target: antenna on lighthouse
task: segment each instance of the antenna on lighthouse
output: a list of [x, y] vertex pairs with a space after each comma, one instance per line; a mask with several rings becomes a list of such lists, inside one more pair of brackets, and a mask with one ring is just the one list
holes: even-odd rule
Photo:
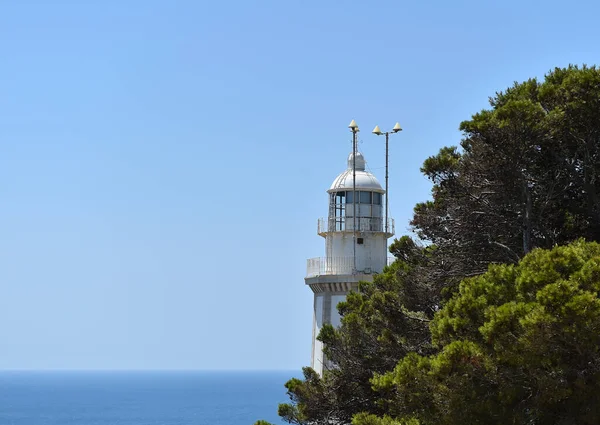
[[387, 242], [387, 238], [389, 234], [389, 224], [388, 220], [389, 200], [388, 172], [389, 152], [389, 135], [397, 133], [403, 130], [398, 122], [397, 122], [391, 131], [382, 132], [377, 124], [372, 133], [378, 136], [385, 135], [385, 215], [384, 222], [386, 238], [385, 241], [385, 247], [386, 262], [387, 260], [388, 249]]
[[353, 193], [352, 197], [353, 205], [353, 274], [356, 274], [357, 270], [356, 263], [356, 249], [357, 237], [356, 214], [357, 195], [356, 190], [356, 166], [357, 144], [356, 140], [359, 129], [354, 119], [353, 119], [349, 125], [349, 127], [353, 134], [353, 152], [352, 157], [353, 179]]

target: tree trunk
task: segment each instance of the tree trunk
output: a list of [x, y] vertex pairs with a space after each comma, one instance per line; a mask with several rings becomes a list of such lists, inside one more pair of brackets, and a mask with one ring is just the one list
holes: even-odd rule
[[532, 232], [532, 203], [531, 194], [527, 179], [523, 177], [523, 192], [524, 202], [523, 225], [523, 253], [524, 255], [530, 252], [532, 248], [531, 236]]

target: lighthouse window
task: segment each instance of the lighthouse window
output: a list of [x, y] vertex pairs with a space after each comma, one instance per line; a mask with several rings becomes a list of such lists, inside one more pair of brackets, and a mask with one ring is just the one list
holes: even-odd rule
[[360, 194], [360, 203], [363, 204], [371, 204], [371, 197], [372, 193], [371, 192], [367, 192], [361, 191]]
[[[361, 191], [357, 191], [358, 203], [363, 204], [370, 204], [381, 205], [382, 194], [374, 192]], [[345, 199], [347, 203], [353, 203], [353, 192], [347, 191]]]
[[336, 197], [334, 201], [336, 205], [340, 205], [345, 203], [345, 198], [346, 192], [342, 191], [338, 192], [334, 192], [336, 193], [332, 194], [332, 197]]
[[349, 191], [350, 192], [346, 192], [346, 203], [353, 203], [353, 192]]

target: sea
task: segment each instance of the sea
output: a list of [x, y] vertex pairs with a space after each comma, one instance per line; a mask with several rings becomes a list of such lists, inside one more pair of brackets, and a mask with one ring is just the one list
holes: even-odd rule
[[12, 371], [0, 373], [0, 425], [252, 425], [261, 418], [275, 424], [283, 424], [277, 414], [277, 404], [288, 401], [283, 384], [293, 376], [298, 376], [298, 372], [273, 371], [215, 372], [122, 372], [73, 372], [55, 372]]

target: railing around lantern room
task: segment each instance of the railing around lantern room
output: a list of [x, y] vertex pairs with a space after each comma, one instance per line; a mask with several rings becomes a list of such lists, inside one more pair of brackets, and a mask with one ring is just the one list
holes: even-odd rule
[[[354, 221], [352, 217], [331, 217], [327, 218], [322, 218], [318, 219], [318, 235], [325, 237], [328, 232], [340, 232], [347, 231], [352, 232], [353, 230]], [[385, 232], [386, 230], [384, 226], [385, 219], [380, 217], [356, 217], [356, 230], [359, 232]], [[388, 218], [387, 237], [392, 237], [395, 233], [395, 222], [393, 218]]]
[[[313, 277], [325, 275], [348, 275], [353, 274], [354, 261], [353, 257], [315, 257], [307, 260], [307, 272], [306, 277]], [[386, 265], [390, 265], [397, 259], [394, 257], [387, 257], [386, 261]], [[366, 270], [358, 271], [367, 274], [371, 273], [370, 269]]]

